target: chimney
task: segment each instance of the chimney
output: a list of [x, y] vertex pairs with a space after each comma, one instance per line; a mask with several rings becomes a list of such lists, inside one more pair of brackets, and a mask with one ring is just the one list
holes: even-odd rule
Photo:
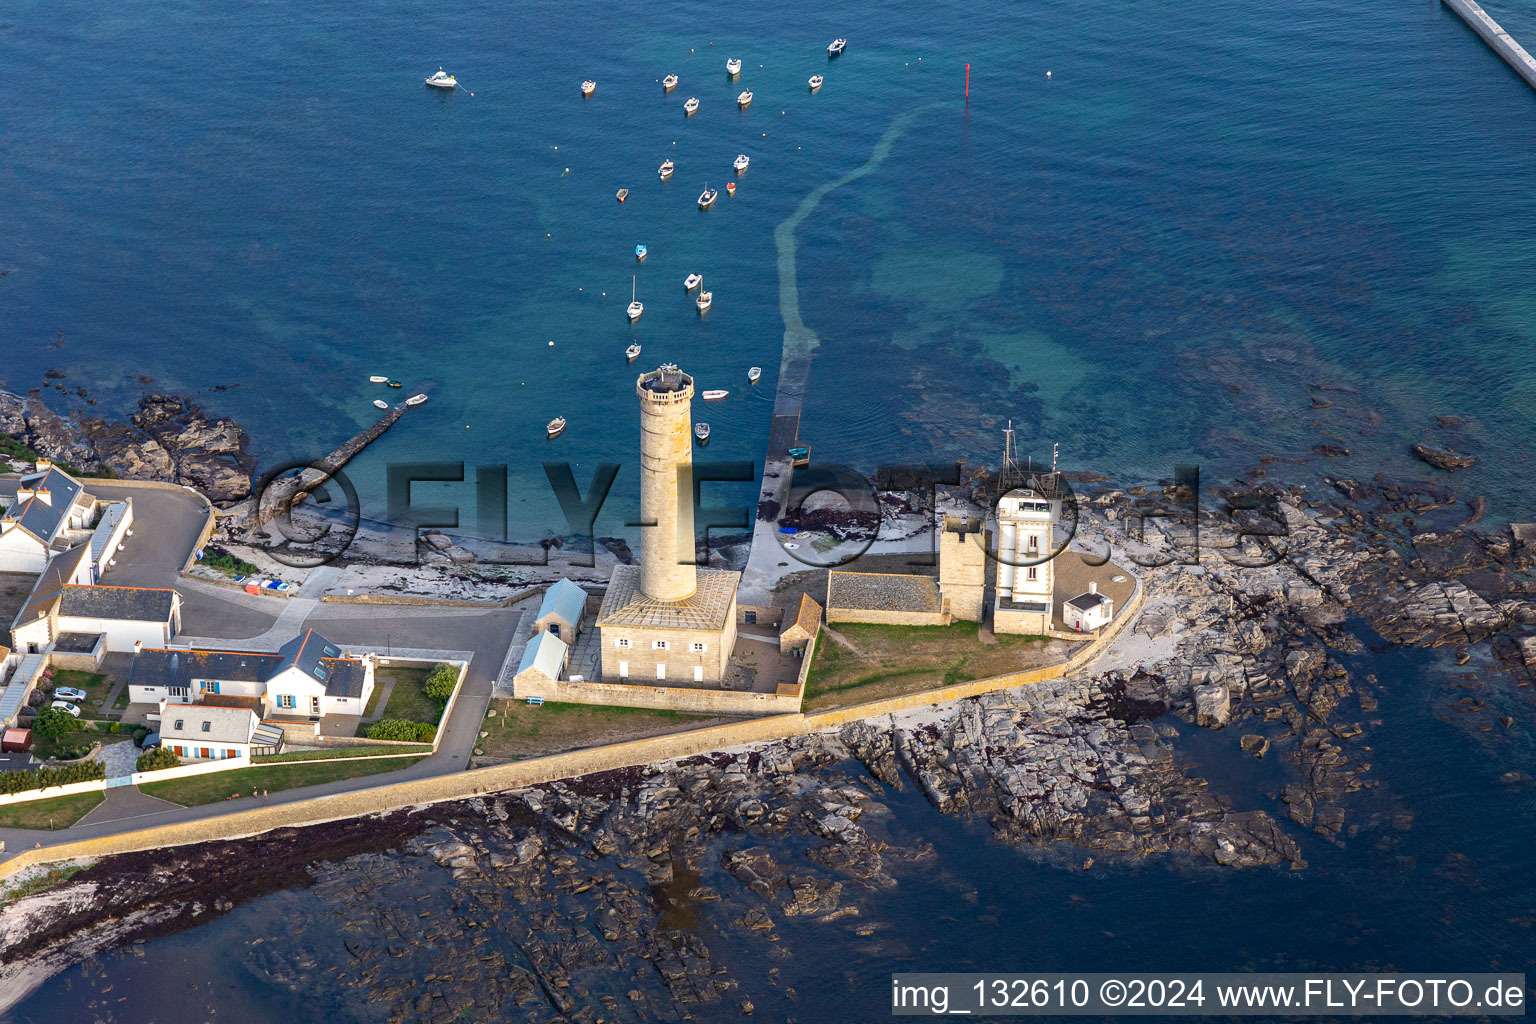
[[133, 652], [136, 656], [142, 651], [143, 645], [143, 640], [135, 640], [133, 647]]
[[1097, 594], [1097, 582], [1090, 582], [1090, 593]]

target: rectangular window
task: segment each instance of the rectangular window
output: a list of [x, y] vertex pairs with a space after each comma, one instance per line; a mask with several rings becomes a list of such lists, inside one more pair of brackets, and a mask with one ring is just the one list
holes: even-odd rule
[[204, 721], [202, 724], [202, 731], [207, 732], [211, 731], [211, 721]]
[[319, 715], [321, 711], [321, 701], [319, 696], [312, 696], [311, 701], [311, 713], [315, 715]]
[[1028, 537], [1028, 542], [1027, 546], [1029, 551], [1034, 552], [1038, 552], [1039, 548], [1039, 536], [1031, 533]]
[[655, 650], [665, 650], [669, 649], [669, 643], [665, 640], [656, 640], [652, 642]]
[[628, 649], [631, 645], [630, 639], [626, 638], [618, 638], [616, 641], [616, 647], [623, 649]]
[[1031, 581], [1036, 581], [1038, 578], [1038, 567], [1029, 567], [1027, 570], [1027, 579]]
[[210, 680], [205, 682], [205, 688], [208, 693], [211, 693], [216, 695], [220, 693], [219, 682], [215, 680]]
[[706, 649], [706, 645], [702, 642], [694, 642], [691, 646], [692, 651], [703, 653]]

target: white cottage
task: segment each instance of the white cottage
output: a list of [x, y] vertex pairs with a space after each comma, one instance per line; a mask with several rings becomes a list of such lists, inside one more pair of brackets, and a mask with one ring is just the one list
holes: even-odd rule
[[1110, 598], [1098, 592], [1096, 583], [1090, 583], [1090, 591], [1062, 602], [1062, 618], [1067, 627], [1076, 632], [1093, 632], [1109, 622], [1113, 614], [1113, 603]]
[[185, 760], [219, 760], [237, 758], [250, 759], [253, 739], [260, 724], [255, 712], [245, 708], [166, 703], [161, 708], [160, 739], [162, 747], [170, 749]]
[[96, 498], [85, 492], [80, 483], [45, 460], [38, 460], [37, 471], [19, 479], [15, 502], [0, 515], [0, 572], [43, 573], [51, 557], [68, 549], [72, 544], [72, 533], [90, 529], [96, 518]]

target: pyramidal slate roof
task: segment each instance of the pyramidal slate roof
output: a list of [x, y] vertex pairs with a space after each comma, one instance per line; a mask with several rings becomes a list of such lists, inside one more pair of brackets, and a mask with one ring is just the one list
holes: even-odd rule
[[329, 696], [360, 697], [367, 676], [361, 660], [345, 657], [340, 647], [333, 644], [312, 628], [280, 647], [278, 654], [279, 661], [272, 675], [293, 668], [321, 683]]
[[597, 620], [598, 627], [627, 626], [651, 628], [719, 631], [726, 626], [741, 574], [733, 571], [704, 568], [697, 568], [697, 589], [693, 595], [682, 601], [660, 601], [647, 597], [640, 589], [641, 567], [637, 565], [617, 565], [614, 571]]

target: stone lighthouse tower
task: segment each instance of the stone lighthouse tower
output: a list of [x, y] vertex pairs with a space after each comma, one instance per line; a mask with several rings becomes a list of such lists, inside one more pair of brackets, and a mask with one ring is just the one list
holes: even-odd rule
[[641, 513], [643, 526], [640, 591], [655, 601], [673, 602], [687, 599], [695, 593], [697, 585], [693, 507], [691, 400], [694, 394], [693, 379], [674, 365], [668, 364], [638, 377], [636, 388], [641, 407]]

